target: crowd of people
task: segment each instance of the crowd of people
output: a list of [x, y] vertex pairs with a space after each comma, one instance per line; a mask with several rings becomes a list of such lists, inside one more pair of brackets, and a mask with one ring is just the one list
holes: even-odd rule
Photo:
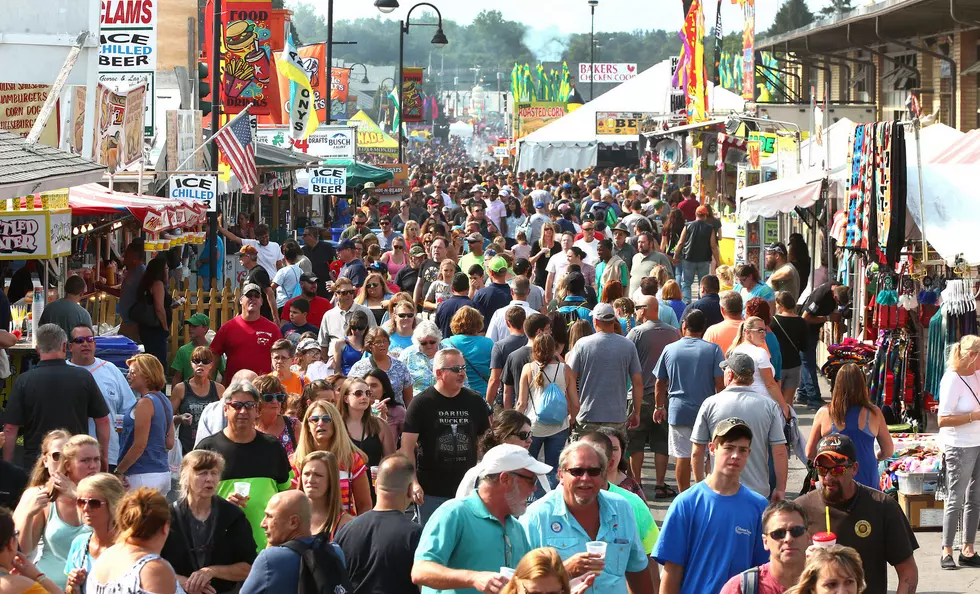
[[[273, 243], [267, 226], [221, 228], [246, 270], [237, 316], [221, 325], [209, 343], [207, 315], [187, 318], [191, 341], [169, 358], [163, 337], [168, 327], [167, 263], [144, 259], [138, 243], [128, 247], [120, 291], [123, 328], [141, 338], [146, 352], [128, 360], [128, 376], [95, 355], [94, 333], [87, 320], [53, 320], [37, 331], [38, 367], [17, 377], [4, 417], [4, 458], [0, 529], [0, 585], [14, 592], [291, 592], [324, 579], [348, 592], [626, 593], [885, 592], [890, 565], [904, 594], [916, 591], [915, 538], [895, 500], [877, 490], [876, 461], [891, 455], [892, 445], [881, 412], [869, 402], [861, 369], [841, 369], [829, 404], [820, 395], [815, 360], [820, 327], [850, 302], [847, 287], [815, 282], [802, 236], [766, 246], [767, 283], [754, 265], [724, 266], [719, 251], [721, 220], [687, 188], [666, 186], [647, 171], [625, 169], [527, 173], [457, 166], [450, 162], [413, 169], [408, 199], [389, 204], [344, 204], [349, 222], [334, 245], [314, 226], [301, 230], [302, 242]], [[978, 459], [964, 427], [980, 421], [980, 405], [961, 397], [941, 423], [964, 434], [954, 491], [969, 502]], [[790, 451], [814, 464], [821, 486], [797, 500], [787, 501]], [[966, 344], [951, 370], [974, 375], [980, 341]], [[794, 404], [820, 409], [808, 441], [799, 431]], [[646, 504], [649, 497], [671, 502], [661, 527]], [[810, 544], [828, 517], [836, 545]], [[133, 321], [127, 308], [140, 299], [152, 316]], [[643, 461], [653, 453], [654, 482], [644, 486]], [[19, 466], [13, 464], [18, 434], [24, 436]], [[969, 546], [960, 565], [979, 561]], [[976, 531], [977, 516], [967, 503], [967, 519]], [[674, 459], [675, 481], [666, 480], [669, 460]]]

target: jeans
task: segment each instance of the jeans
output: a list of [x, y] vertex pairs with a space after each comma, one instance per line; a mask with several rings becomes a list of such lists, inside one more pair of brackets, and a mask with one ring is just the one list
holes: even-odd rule
[[685, 303], [691, 303], [691, 288], [694, 283], [696, 278], [699, 280], [708, 274], [710, 270], [710, 261], [702, 262], [694, 262], [685, 260], [681, 260], [678, 267], [675, 271], [678, 281], [681, 286], [682, 298]]
[[[557, 477], [558, 461], [562, 450], [567, 442], [569, 435], [569, 429], [565, 429], [551, 436], [545, 437], [533, 437], [529, 449], [529, 453], [534, 459], [538, 459], [542, 446], [544, 447], [544, 457], [545, 463], [552, 467], [552, 471], [547, 474], [549, 483], [553, 488], [557, 483]], [[536, 496], [536, 500], [544, 495], [544, 489], [538, 484]]]
[[425, 494], [424, 497], [422, 506], [416, 506], [416, 514], [415, 521], [424, 527], [425, 524], [442, 504], [446, 503], [450, 498], [441, 497]]
[[809, 326], [807, 334], [807, 343], [804, 351], [801, 351], [802, 369], [799, 387], [797, 391], [797, 400], [802, 403], [823, 406], [818, 379], [818, 373], [816, 357], [817, 346], [819, 341], [819, 326]]
[[946, 446], [944, 451], [946, 460], [948, 493], [945, 503], [943, 517], [943, 546], [952, 548], [960, 519], [963, 514], [963, 544], [974, 544], [980, 518], [980, 446], [968, 447], [954, 447]]

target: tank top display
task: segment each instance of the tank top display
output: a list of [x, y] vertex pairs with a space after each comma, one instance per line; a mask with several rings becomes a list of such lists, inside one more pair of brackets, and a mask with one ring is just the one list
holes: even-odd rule
[[62, 589], [66, 587], [67, 579], [64, 569], [73, 540], [80, 534], [91, 532], [91, 528], [85, 525], [73, 526], [63, 521], [58, 514], [56, 503], [51, 501], [48, 508], [48, 516], [43, 534], [37, 548], [37, 553], [34, 562], [40, 572], [45, 574]]
[[[878, 464], [874, 448], [875, 438], [870, 429], [870, 422], [871, 412], [860, 405], [848, 407], [845, 417], [845, 427], [842, 431], [832, 422], [831, 433], [845, 435], [849, 437], [854, 444], [857, 451], [858, 472], [855, 476], [855, 481], [861, 484], [874, 489], [880, 489], [880, 475], [878, 471]], [[861, 418], [865, 419], [862, 427]]]
[[198, 396], [191, 386], [189, 381], [184, 381], [185, 390], [183, 398], [178, 408], [177, 414], [191, 414], [192, 418], [190, 425], [180, 425], [178, 436], [182, 447], [182, 451], [186, 453], [194, 449], [196, 441], [196, 433], [202, 411], [209, 404], [215, 402], [219, 399], [215, 382], [210, 380], [208, 394], [203, 397]]
[[540, 364], [533, 362], [531, 364], [533, 372], [530, 378], [530, 388], [529, 401], [525, 413], [531, 421], [532, 437], [550, 437], [569, 427], [567, 416], [561, 425], [554, 425], [538, 423], [536, 411], [541, 405], [541, 398], [544, 391], [552, 382], [556, 383], [567, 396], [565, 369], [565, 363], [550, 363], [543, 369], [544, 381], [542, 386], [537, 385], [536, 378], [541, 368]]

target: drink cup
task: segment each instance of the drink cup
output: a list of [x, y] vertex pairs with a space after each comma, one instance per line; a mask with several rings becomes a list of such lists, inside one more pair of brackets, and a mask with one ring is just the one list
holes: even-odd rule
[[837, 538], [835, 533], [831, 532], [821, 532], [814, 534], [812, 538], [813, 546], [819, 548], [828, 548], [837, 544]]
[[246, 482], [234, 482], [234, 492], [238, 495], [245, 498], [249, 497], [250, 489], [250, 483]]
[[371, 466], [370, 468], [370, 472], [372, 483], [376, 483], [377, 481], [378, 474], [379, 470], [379, 466]]
[[507, 567], [500, 567], [499, 574], [503, 577], [508, 579], [508, 580], [512, 579], [515, 573], [514, 569]]
[[[600, 558], [604, 560], [606, 552], [607, 547], [607, 543], [603, 541], [590, 541], [586, 543], [586, 551], [589, 555], [598, 554]], [[601, 571], [596, 571], [593, 573], [601, 573]]]

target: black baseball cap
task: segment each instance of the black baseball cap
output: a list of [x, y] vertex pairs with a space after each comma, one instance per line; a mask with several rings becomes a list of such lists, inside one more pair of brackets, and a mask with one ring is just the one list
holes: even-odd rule
[[821, 439], [818, 443], [817, 448], [817, 452], [814, 460], [818, 462], [821, 457], [827, 457], [836, 463], [851, 464], [855, 462], [857, 458], [857, 454], [856, 447], [853, 442], [848, 436], [840, 434], [829, 434]]

